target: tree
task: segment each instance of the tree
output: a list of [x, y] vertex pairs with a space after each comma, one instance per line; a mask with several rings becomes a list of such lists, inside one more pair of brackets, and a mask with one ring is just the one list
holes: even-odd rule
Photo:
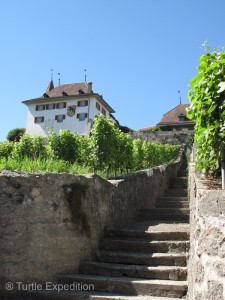
[[9, 131], [7, 136], [7, 140], [13, 142], [19, 142], [19, 141], [24, 134], [26, 130], [25, 128], [16, 128], [14, 129], [13, 129]]
[[126, 126], [118, 125], [118, 129], [119, 128], [121, 132], [126, 133], [134, 132], [134, 130]]

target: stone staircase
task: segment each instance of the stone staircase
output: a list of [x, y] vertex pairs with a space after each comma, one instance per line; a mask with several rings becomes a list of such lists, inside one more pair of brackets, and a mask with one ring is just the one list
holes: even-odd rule
[[[34, 293], [29, 299], [83, 299], [81, 300], [90, 299], [100, 300], [109, 299], [159, 300], [184, 299], [187, 292], [187, 253], [189, 249], [189, 208], [187, 194], [187, 165], [185, 161], [178, 175], [171, 183], [170, 187], [166, 192], [164, 197], [157, 199], [156, 208], [152, 209], [142, 209], [138, 211], [138, 221], [137, 223], [117, 228], [106, 228], [104, 237], [100, 242], [99, 249], [96, 254], [95, 261], [87, 262], [83, 262], [80, 266], [80, 274], [62, 274], [57, 276], [58, 283], [63, 284], [71, 284], [76, 283], [82, 290], [76, 292], [72, 291], [53, 292], [43, 291]], [[83, 291], [88, 287], [90, 291]]]

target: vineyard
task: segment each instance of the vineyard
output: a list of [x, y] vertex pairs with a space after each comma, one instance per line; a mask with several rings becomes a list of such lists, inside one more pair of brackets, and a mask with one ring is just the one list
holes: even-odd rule
[[190, 81], [189, 100], [192, 102], [188, 112], [188, 117], [196, 122], [195, 129], [195, 139], [197, 155], [196, 160], [196, 164], [197, 170], [206, 174], [207, 175], [219, 176], [221, 172], [220, 170], [222, 162], [224, 164], [225, 134], [225, 56], [225, 52], [219, 52], [216, 51], [212, 52], [208, 52], [199, 58], [200, 63], [198, 67], [198, 75]]
[[110, 120], [102, 116], [96, 117], [94, 126], [89, 137], [82, 136], [74, 134], [67, 130], [61, 130], [58, 135], [50, 131], [47, 145], [43, 137], [39, 137], [23, 135], [19, 142], [5, 142], [0, 144], [0, 169], [4, 169], [28, 172], [64, 172], [80, 174], [94, 172], [106, 178], [139, 170], [148, 168], [176, 160], [179, 152], [179, 146], [175, 145], [157, 144], [137, 139], [133, 140], [129, 134], [122, 133]]

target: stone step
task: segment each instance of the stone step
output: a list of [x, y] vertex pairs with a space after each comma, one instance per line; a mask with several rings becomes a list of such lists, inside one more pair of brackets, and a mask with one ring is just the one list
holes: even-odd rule
[[154, 253], [152, 252], [161, 253], [186, 253], [187, 250], [188, 252], [189, 246], [189, 241], [177, 241], [173, 240], [169, 241], [158, 241], [140, 240], [138, 239], [134, 240], [130, 240], [110, 238], [104, 238], [100, 243], [100, 250], [120, 251], [131, 252], [141, 252]]
[[163, 231], [157, 230], [159, 231], [149, 229], [149, 231], [130, 229], [125, 229], [107, 228], [105, 231], [105, 237], [117, 237], [127, 239], [131, 239], [129, 238], [136, 239], [155, 240], [155, 241], [176, 240], [189, 240], [189, 230], [182, 230], [178, 228], [177, 229], [176, 231]]
[[120, 277], [124, 276], [134, 278], [160, 279], [165, 280], [170, 280], [183, 281], [187, 279], [187, 267], [171, 266], [151, 266], [133, 265], [117, 264], [113, 263], [93, 262], [85, 262], [80, 265], [80, 271], [82, 274], [115, 277]]
[[63, 291], [59, 292], [55, 291], [49, 291], [43, 290], [45, 291], [37, 291], [26, 293], [26, 295], [21, 299], [26, 300], [68, 300], [91, 300], [89, 299], [96, 300], [174, 300], [174, 298], [163, 297], [145, 296], [140, 295], [138, 296], [127, 296], [109, 293], [99, 292], [85, 292]]
[[156, 204], [156, 208], [167, 208], [165, 207], [170, 208], [189, 208], [189, 202], [185, 201], [157, 201]]
[[153, 221], [153, 220], [156, 221], [160, 222], [165, 221], [173, 221], [179, 223], [189, 223], [189, 215], [184, 215], [176, 214], [178, 215], [172, 214], [156, 214], [158, 215], [151, 214], [151, 215], [146, 213], [146, 214], [143, 213], [138, 215], [138, 220], [148, 221], [146, 220]]
[[178, 171], [177, 176], [179, 177], [183, 177], [188, 175], [188, 170], [180, 170], [182, 171]]
[[187, 281], [159, 280], [153, 280], [136, 278], [120, 277], [111, 277], [90, 275], [72, 274], [64, 274], [62, 275], [58, 275], [57, 278], [58, 282], [68, 284], [74, 283], [78, 284], [79, 283], [83, 285], [88, 285], [89, 289], [94, 288], [94, 291], [107, 292], [120, 294], [128, 296], [129, 295], [144, 295], [157, 296], [177, 298], [182, 297], [186, 295], [187, 289]]
[[187, 189], [187, 184], [183, 183], [174, 183], [170, 185], [170, 189]]
[[177, 196], [169, 197], [170, 196], [166, 197], [167, 196], [163, 197], [157, 198], [156, 204], [158, 201], [166, 201], [164, 202], [169, 201], [178, 201], [176, 202], [183, 201], [187, 201], [188, 203], [188, 197], [184, 197], [180, 196], [182, 197]]
[[188, 165], [184, 164], [186, 165], [182, 165], [182, 166], [178, 171], [177, 173], [182, 172], [188, 172]]
[[114, 263], [131, 264], [139, 265], [164, 266], [186, 266], [187, 262], [187, 258], [186, 254], [174, 253], [150, 253], [128, 252], [110, 251], [98, 250], [96, 253], [96, 259], [97, 261]]
[[178, 196], [182, 197], [186, 197], [188, 196], [187, 191], [187, 189], [169, 189], [167, 190], [166, 191], [165, 196], [168, 197], [178, 197]]
[[172, 178], [171, 184], [183, 184], [181, 183], [187, 184], [188, 180], [187, 176], [182, 176], [184, 177], [177, 177], [173, 179]]
[[186, 208], [170, 208], [172, 209], [164, 208], [154, 208], [150, 209], [139, 209], [139, 213], [144, 214], [155, 215], [160, 214], [158, 215], [165, 214], [184, 215], [188, 215], [190, 214], [190, 210]]
[[155, 208], [153, 209], [143, 209], [139, 210], [138, 217], [139, 220], [156, 220], [160, 221], [165, 220], [169, 220], [188, 222], [189, 220], [189, 213], [190, 213], [189, 209], [185, 208]]
[[184, 170], [188, 170], [188, 163], [184, 163], [184, 165], [183, 163], [179, 170], [180, 171]]

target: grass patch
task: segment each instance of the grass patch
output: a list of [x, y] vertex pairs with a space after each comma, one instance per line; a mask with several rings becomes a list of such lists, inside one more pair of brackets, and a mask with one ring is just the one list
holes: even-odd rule
[[[32, 159], [30, 158], [16, 159], [9, 157], [8, 159], [6, 158], [1, 158], [0, 161], [0, 170], [8, 170], [20, 172], [37, 173], [46, 173], [50, 172], [57, 173], [64, 173], [64, 172], [72, 174], [80, 174], [78, 175], [94, 173], [91, 167], [80, 165], [78, 163], [74, 163], [72, 164], [68, 162], [63, 160], [47, 159]], [[107, 176], [106, 172], [102, 171], [103, 172], [99, 171], [96, 173], [103, 178], [107, 178]]]

